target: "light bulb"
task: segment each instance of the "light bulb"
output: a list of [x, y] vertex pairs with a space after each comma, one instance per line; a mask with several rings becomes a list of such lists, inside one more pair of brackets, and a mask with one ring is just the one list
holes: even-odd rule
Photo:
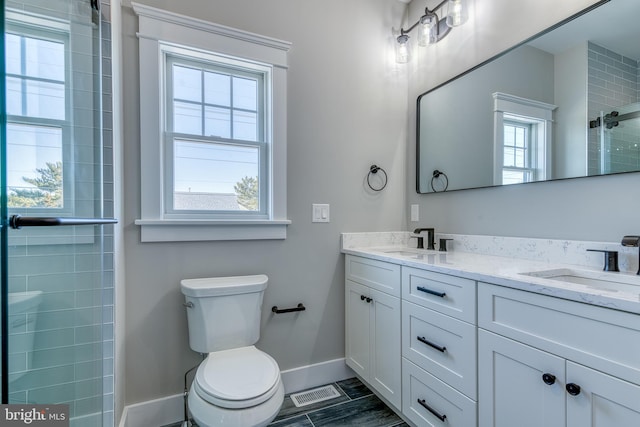
[[465, 0], [449, 0], [448, 5], [448, 12], [446, 20], [447, 25], [450, 27], [460, 26], [466, 22], [468, 18], [468, 14], [465, 2]]
[[436, 43], [437, 39], [437, 35], [436, 33], [438, 21], [437, 15], [424, 15], [420, 20], [420, 24], [418, 28], [418, 44], [421, 46], [425, 46]]
[[401, 34], [401, 35], [397, 37], [396, 42], [397, 41], [395, 46], [396, 50], [396, 63], [405, 63], [409, 62], [410, 58], [410, 45], [409, 40], [410, 40], [409, 36], [405, 34]]

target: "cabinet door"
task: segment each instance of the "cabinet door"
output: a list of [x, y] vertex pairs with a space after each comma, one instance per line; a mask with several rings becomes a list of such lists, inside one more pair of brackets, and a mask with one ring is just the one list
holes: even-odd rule
[[370, 297], [370, 292], [369, 288], [351, 281], [347, 279], [346, 283], [345, 304], [345, 352], [346, 364], [354, 370], [357, 374], [366, 379], [369, 375], [370, 357], [370, 308], [371, 304], [361, 297]]
[[[565, 360], [550, 354], [480, 329], [478, 333], [479, 413], [479, 425], [489, 427], [564, 427], [566, 418], [565, 405]], [[543, 380], [543, 374], [552, 374], [555, 378], [552, 384], [546, 384]]]
[[369, 379], [372, 386], [384, 397], [398, 409], [401, 409], [401, 334], [400, 299], [378, 291], [370, 290], [373, 299], [371, 303], [371, 369]]
[[640, 386], [624, 381], [572, 362], [567, 362], [567, 382], [580, 385], [580, 393], [574, 396], [567, 393], [567, 427], [613, 427], [640, 426]]

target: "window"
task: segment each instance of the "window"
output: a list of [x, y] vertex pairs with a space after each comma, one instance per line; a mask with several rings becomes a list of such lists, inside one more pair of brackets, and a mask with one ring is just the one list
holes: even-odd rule
[[286, 215], [286, 74], [289, 43], [171, 13], [132, 2], [135, 13], [139, 16], [141, 129], [141, 218], [135, 221], [141, 228], [142, 241], [240, 240], [245, 239], [282, 239], [286, 237], [286, 227], [290, 223]]
[[504, 131], [504, 143], [503, 166], [502, 171], [503, 175], [502, 184], [508, 184], [521, 183], [535, 181], [535, 170], [530, 166], [536, 162], [532, 155], [532, 143], [531, 136], [534, 125], [524, 122], [520, 122], [513, 119], [508, 122], [505, 114]]
[[7, 152], [7, 177], [8, 207], [12, 209], [49, 211], [54, 208], [59, 211], [70, 210], [69, 201], [64, 198], [70, 194], [68, 180], [64, 180], [65, 170], [70, 166], [65, 164], [65, 148], [69, 146], [70, 121], [68, 115], [68, 79], [66, 74], [67, 52], [67, 34], [10, 22], [5, 38], [6, 64]]
[[[187, 56], [175, 54], [176, 48], [165, 50], [166, 122], [165, 146], [168, 171], [174, 170], [165, 176], [165, 208], [166, 216], [182, 217], [200, 214], [206, 217], [251, 217], [268, 218], [267, 162], [269, 146], [266, 131], [266, 88], [270, 79], [270, 69], [247, 63], [243, 64], [236, 60], [231, 65], [227, 59], [208, 55], [200, 61], [190, 60]], [[180, 53], [188, 55], [188, 51], [180, 48]]]
[[513, 184], [546, 180], [551, 173], [552, 113], [556, 106], [501, 93], [494, 93], [494, 114], [495, 118], [494, 153], [494, 181], [495, 185]]

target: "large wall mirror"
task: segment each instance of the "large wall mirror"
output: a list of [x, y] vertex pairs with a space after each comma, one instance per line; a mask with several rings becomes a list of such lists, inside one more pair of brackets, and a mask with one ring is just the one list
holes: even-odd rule
[[423, 94], [418, 98], [417, 167], [417, 193], [426, 193], [608, 174], [640, 171], [640, 0], [611, 0], [603, 2], [544, 33]]

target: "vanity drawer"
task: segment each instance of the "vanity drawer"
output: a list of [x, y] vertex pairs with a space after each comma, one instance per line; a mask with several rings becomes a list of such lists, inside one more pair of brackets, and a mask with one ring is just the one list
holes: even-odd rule
[[477, 399], [477, 363], [476, 359], [477, 349], [477, 340], [476, 327], [472, 325], [409, 302], [403, 301], [402, 306], [402, 355], [431, 374], [473, 399]]
[[[403, 358], [402, 370], [403, 374], [402, 383], [403, 387], [402, 398], [403, 403], [402, 414], [418, 426], [440, 426], [444, 425], [454, 427], [477, 427], [476, 402], [470, 399], [423, 370], [408, 360]], [[428, 410], [427, 405], [432, 411]]]
[[398, 265], [376, 260], [349, 255], [345, 255], [345, 275], [347, 280], [362, 284], [394, 296], [400, 297], [400, 266]]
[[513, 339], [573, 361], [640, 385], [640, 315], [615, 310], [485, 283], [478, 283], [478, 319], [479, 327]]
[[472, 280], [408, 267], [402, 267], [402, 298], [406, 300], [467, 322], [476, 325], [476, 282]]

